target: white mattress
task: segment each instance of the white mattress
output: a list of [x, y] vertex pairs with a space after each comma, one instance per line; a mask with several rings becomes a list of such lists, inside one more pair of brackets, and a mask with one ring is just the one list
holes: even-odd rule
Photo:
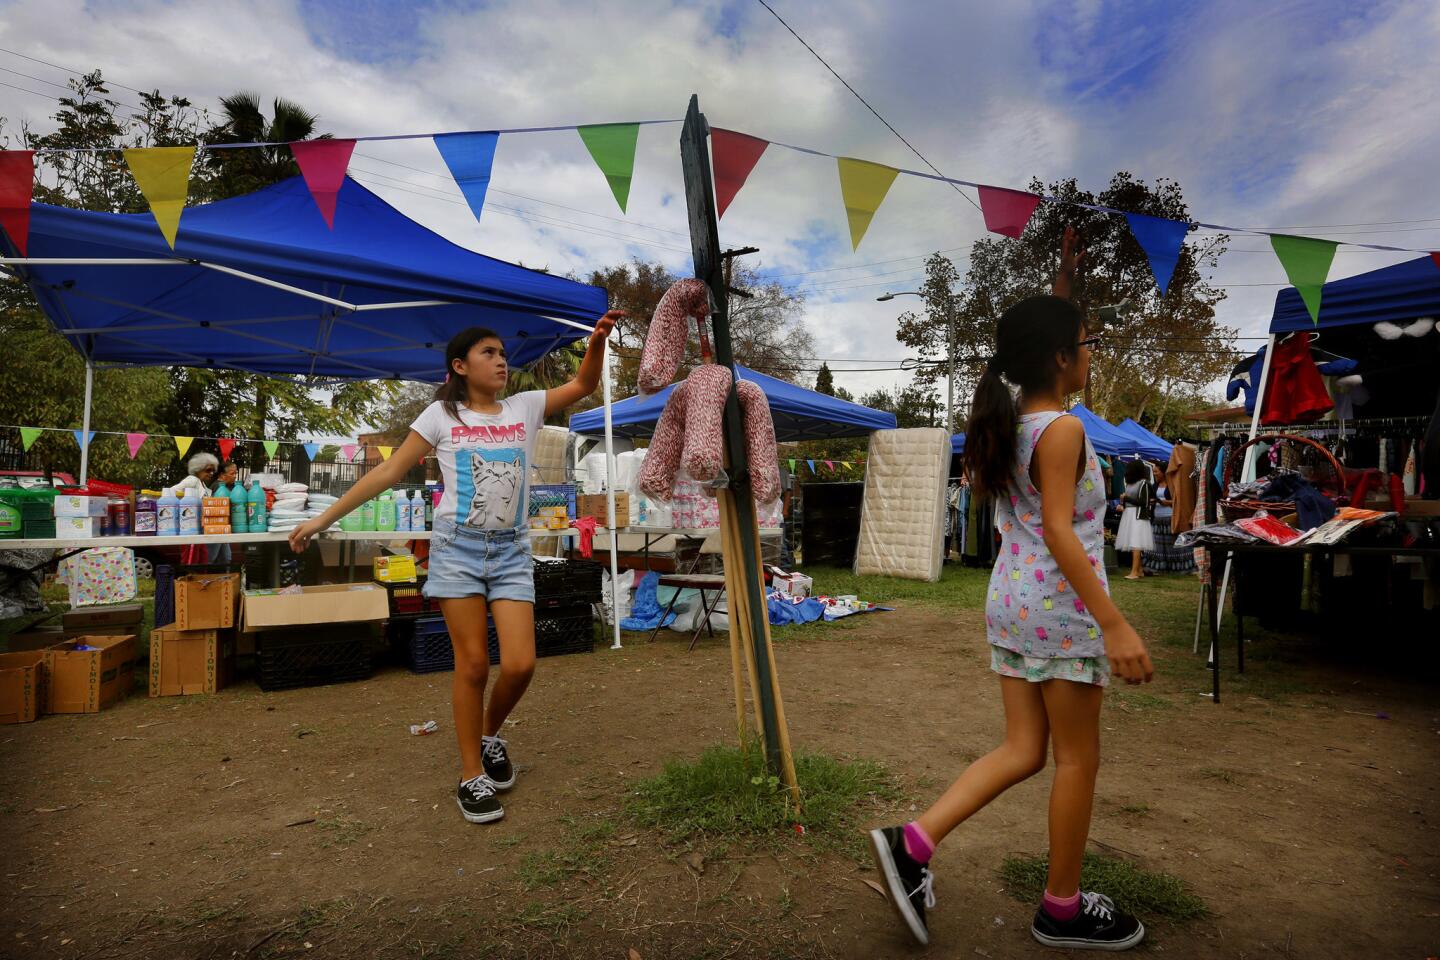
[[943, 530], [945, 495], [951, 455], [951, 438], [945, 430], [937, 428], [880, 430], [871, 435], [860, 528], [854, 567], [856, 575], [886, 575], [934, 582], [939, 579], [943, 560]]
[[569, 435], [566, 428], [548, 425], [543, 427], [538, 437], [534, 452], [535, 461], [533, 465], [536, 472], [532, 473], [532, 482], [547, 483], [561, 483], [566, 481], [566, 449]]

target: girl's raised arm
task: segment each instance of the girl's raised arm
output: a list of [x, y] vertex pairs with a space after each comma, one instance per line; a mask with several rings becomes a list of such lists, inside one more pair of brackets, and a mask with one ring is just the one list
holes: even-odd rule
[[546, 391], [545, 416], [549, 416], [571, 406], [594, 393], [599, 384], [602, 371], [607, 338], [618, 320], [627, 315], [622, 310], [610, 310], [597, 321], [588, 343], [586, 352], [576, 376], [564, 385]]

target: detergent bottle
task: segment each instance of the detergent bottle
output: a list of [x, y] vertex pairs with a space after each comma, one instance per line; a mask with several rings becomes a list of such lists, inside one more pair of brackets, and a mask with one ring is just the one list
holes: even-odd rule
[[376, 531], [376, 500], [368, 500], [359, 509], [361, 519], [360, 530], [365, 531]]
[[179, 532], [179, 515], [180, 501], [175, 495], [173, 488], [165, 488], [157, 503], [157, 535], [162, 536], [177, 536]]
[[391, 491], [384, 491], [377, 500], [376, 519], [376, 530], [382, 532], [393, 532], [397, 526], [396, 503], [392, 496]]
[[201, 520], [202, 504], [199, 496], [190, 496], [191, 491], [185, 491], [178, 499], [176, 510], [178, 531], [179, 536], [199, 536], [201, 532]]
[[395, 532], [411, 532], [410, 500], [404, 489], [395, 491], [394, 496]]
[[426, 530], [425, 502], [421, 490], [416, 490], [408, 505], [412, 532], [422, 532]]
[[232, 534], [241, 534], [251, 532], [247, 521], [249, 493], [241, 481], [237, 480], [230, 493], [231, 509], [231, 522]]
[[267, 509], [265, 490], [258, 481], [252, 483], [250, 488], [246, 506], [246, 521], [250, 533], [266, 533], [268, 528]]

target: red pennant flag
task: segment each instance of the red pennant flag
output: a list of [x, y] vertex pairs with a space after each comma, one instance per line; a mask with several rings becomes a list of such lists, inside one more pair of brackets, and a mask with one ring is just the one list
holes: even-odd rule
[[1432, 259], [1438, 268], [1440, 268], [1440, 252], [1432, 252], [1430, 255]]
[[218, 444], [222, 459], [229, 459], [231, 453], [236, 445], [237, 441], [230, 438], [218, 438]]
[[334, 217], [338, 193], [344, 181], [347, 167], [355, 145], [355, 140], [318, 139], [290, 142], [290, 147], [307, 185], [328, 226], [333, 229]]
[[30, 209], [34, 179], [34, 151], [24, 150], [0, 151], [0, 224], [22, 257], [27, 256], [27, 251]]
[[987, 230], [1013, 238], [1019, 238], [1034, 211], [1042, 199], [1031, 193], [981, 185], [978, 189], [980, 202]]
[[767, 141], [737, 132], [712, 127], [711, 132], [712, 158], [717, 207], [717, 218], [722, 217], [730, 204], [741, 188], [768, 145]]
[[825, 460], [824, 462], [827, 467], [832, 473], [835, 472], [835, 468], [833, 460]]

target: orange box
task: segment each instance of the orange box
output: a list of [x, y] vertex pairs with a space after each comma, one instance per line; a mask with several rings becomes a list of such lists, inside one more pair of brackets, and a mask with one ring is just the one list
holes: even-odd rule
[[235, 633], [233, 629], [185, 631], [176, 630], [173, 625], [152, 629], [150, 643], [149, 697], [214, 693], [229, 683], [232, 673], [235, 648]]
[[218, 535], [230, 535], [232, 532], [232, 526], [229, 522], [223, 523], [207, 523], [202, 524], [202, 533], [207, 536]]
[[[47, 713], [95, 713], [126, 697], [133, 685], [136, 656], [136, 637], [131, 636], [84, 636], [45, 650], [48, 679]], [[77, 647], [94, 648], [82, 650]]]
[[44, 713], [47, 704], [47, 686], [48, 674], [45, 649], [0, 654], [0, 724], [31, 722]]
[[239, 574], [206, 574], [185, 576], [175, 580], [175, 628], [186, 631], [229, 628], [236, 625], [236, 613], [241, 593]]

